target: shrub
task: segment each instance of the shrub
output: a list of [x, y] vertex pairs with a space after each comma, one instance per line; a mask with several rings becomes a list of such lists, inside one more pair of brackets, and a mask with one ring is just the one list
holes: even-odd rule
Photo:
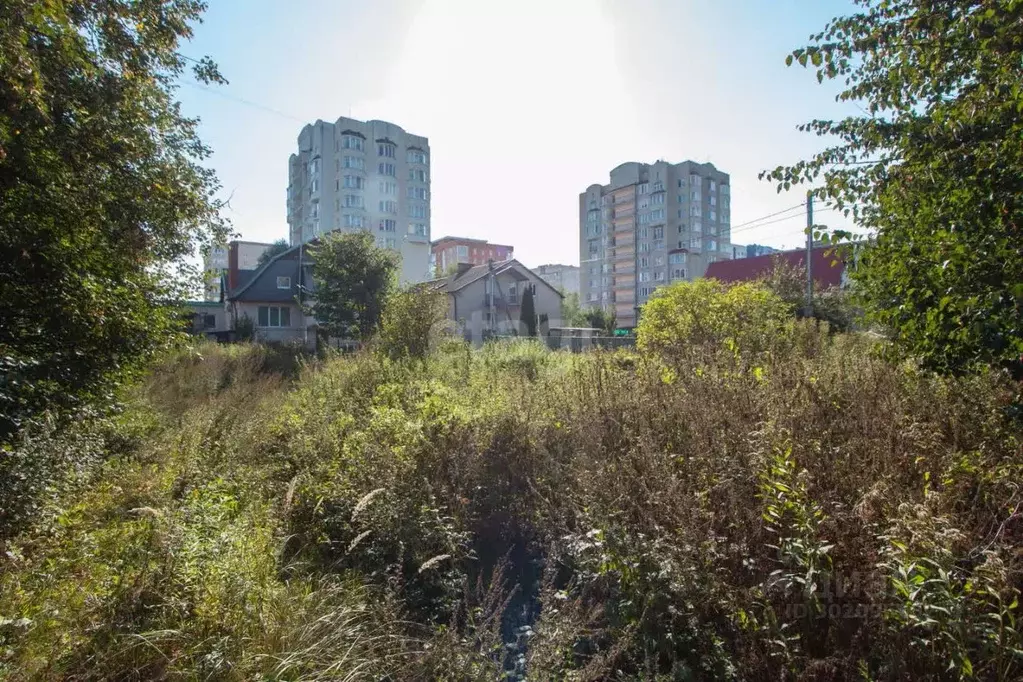
[[444, 294], [421, 287], [415, 287], [396, 292], [389, 297], [384, 310], [378, 341], [381, 350], [392, 359], [396, 360], [407, 357], [422, 360], [439, 341], [444, 333], [444, 324], [447, 318], [447, 300]]
[[707, 278], [690, 282], [680, 282], [658, 289], [643, 308], [637, 332], [639, 349], [670, 358], [678, 358], [691, 355], [694, 351], [715, 352], [722, 350], [749, 355], [754, 355], [776, 345], [779, 336], [783, 335], [792, 314], [791, 306], [761, 284], [745, 283], [730, 286]]

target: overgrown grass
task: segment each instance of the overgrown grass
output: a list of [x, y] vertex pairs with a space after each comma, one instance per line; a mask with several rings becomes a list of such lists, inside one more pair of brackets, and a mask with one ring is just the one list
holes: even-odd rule
[[947, 379], [884, 360], [864, 335], [834, 335], [803, 321], [757, 356], [710, 348], [660, 359], [651, 352], [572, 355], [525, 341], [474, 349], [449, 341], [423, 361], [396, 362], [370, 352], [303, 364], [254, 346], [205, 346], [169, 358], [133, 395], [125, 412], [102, 426], [40, 435], [12, 455], [22, 461], [50, 447], [91, 453], [89, 463], [44, 490], [24, 489], [33, 521], [6, 542], [0, 586], [0, 675], [10, 679], [400, 679], [495, 680], [508, 673], [533, 679], [800, 680], [1017, 679], [1023, 672], [1018, 631], [1023, 464], [1017, 423], [1009, 413], [1015, 388], [994, 375]]

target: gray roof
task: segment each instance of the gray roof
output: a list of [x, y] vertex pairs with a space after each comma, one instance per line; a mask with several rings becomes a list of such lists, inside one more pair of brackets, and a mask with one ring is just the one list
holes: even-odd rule
[[[227, 298], [231, 300], [258, 302], [294, 302], [299, 293], [299, 285], [300, 281], [298, 256], [299, 246], [295, 246], [277, 255], [245, 278], [239, 270], [239, 276], [242, 280], [234, 290], [228, 293]], [[290, 284], [288, 288], [277, 288], [277, 277], [290, 277]], [[308, 274], [311, 262], [306, 260], [303, 264]], [[307, 291], [310, 287], [311, 278], [307, 276], [305, 280]]]
[[455, 273], [446, 277], [433, 280], [426, 283], [431, 289], [448, 293], [453, 293], [458, 291], [489, 274], [492, 268], [495, 275], [511, 271], [520, 276], [520, 279], [530, 279], [530, 275], [540, 284], [549, 288], [560, 296], [564, 295], [547, 282], [537, 276], [515, 259], [473, 266], [462, 273]]

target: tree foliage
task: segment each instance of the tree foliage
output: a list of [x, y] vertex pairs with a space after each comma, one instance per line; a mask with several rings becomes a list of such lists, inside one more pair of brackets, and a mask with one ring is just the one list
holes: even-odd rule
[[442, 333], [448, 310], [446, 295], [422, 286], [414, 286], [395, 292], [388, 299], [383, 313], [379, 338], [381, 350], [392, 359], [398, 360], [406, 357], [418, 359], [425, 358]]
[[[183, 297], [186, 271], [198, 285], [201, 273], [183, 266], [187, 257], [225, 235], [214, 196], [218, 186], [213, 172], [200, 165], [210, 152], [197, 137], [196, 121], [182, 115], [174, 98], [175, 84], [186, 68], [186, 59], [177, 52], [179, 42], [189, 37], [206, 4], [197, 0], [167, 0], [163, 2], [5, 0], [0, 6], [0, 376], [0, 440], [44, 410], [62, 410], [105, 398], [125, 375], [173, 338], [182, 326], [172, 302]], [[193, 63], [196, 78], [205, 82], [223, 81], [209, 59]]]
[[313, 265], [312, 270], [315, 289], [311, 311], [318, 321], [321, 329], [335, 338], [367, 339], [378, 329], [387, 299], [395, 287], [399, 258], [393, 251], [378, 248], [372, 235], [367, 232], [347, 233], [331, 232], [309, 249]]
[[520, 311], [520, 320], [527, 336], [534, 337], [537, 335], [538, 320], [535, 308], [534, 295], [534, 286], [527, 284], [524, 288]]
[[261, 267], [277, 256], [287, 251], [290, 247], [288, 240], [282, 238], [275, 241], [257, 258], [257, 267]]
[[701, 279], [691, 282], [681, 281], [657, 289], [643, 308], [637, 331], [637, 345], [641, 350], [655, 352], [663, 356], [681, 357], [692, 350], [719, 350], [723, 348], [738, 352], [755, 353], [770, 347], [778, 334], [793, 317], [792, 307], [760, 283], [749, 282], [732, 285], [727, 285], [712, 279]]
[[[850, 293], [837, 286], [823, 288], [815, 287], [813, 293], [813, 318], [828, 322], [831, 331], [849, 331], [860, 315], [854, 304]], [[761, 281], [767, 288], [788, 304], [797, 315], [804, 314], [806, 271], [791, 265], [783, 258], [776, 256], [772, 260], [772, 268]]]
[[828, 200], [876, 234], [876, 242], [864, 250], [854, 276], [870, 305], [871, 317], [890, 328], [902, 349], [936, 370], [961, 371], [983, 362], [1013, 366], [1018, 370], [1023, 349], [1023, 250], [1020, 245], [1023, 204], [1023, 90], [1020, 79], [1023, 33], [1020, 3], [959, 0], [937, 3], [914, 0], [856, 0], [863, 10], [851, 16], [834, 19], [803, 48], [795, 50], [786, 60], [815, 68], [818, 81], [841, 79], [846, 86], [837, 99], [863, 103], [864, 114], [837, 121], [815, 120], [800, 128], [841, 141], [807, 160], [765, 173], [782, 190], [800, 183], [819, 183], [815, 195]]
[[613, 310], [605, 310], [601, 308], [594, 307], [584, 312], [584, 320], [589, 327], [602, 330], [606, 335], [611, 336], [614, 332], [617, 325], [616, 315]]
[[561, 325], [571, 327], [581, 327], [588, 324], [585, 313], [580, 305], [580, 295], [576, 292], [564, 294], [561, 305]]

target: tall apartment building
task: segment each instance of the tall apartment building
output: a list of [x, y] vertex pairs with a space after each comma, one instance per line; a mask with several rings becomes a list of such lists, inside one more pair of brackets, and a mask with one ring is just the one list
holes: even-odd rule
[[431, 265], [435, 276], [442, 276], [454, 265], [460, 263], [468, 263], [474, 265], [482, 265], [491, 260], [497, 262], [512, 259], [514, 248], [508, 245], [492, 244], [485, 240], [447, 236], [432, 242], [431, 247]]
[[332, 123], [317, 121], [304, 127], [298, 137], [298, 152], [290, 156], [287, 212], [291, 244], [296, 245], [335, 230], [349, 231], [368, 230], [376, 237], [378, 245], [399, 252], [402, 258], [401, 278], [404, 283], [429, 280], [430, 238], [430, 152], [428, 138], [408, 133], [395, 124], [376, 120], [365, 122], [343, 117]]
[[634, 328], [641, 307], [656, 287], [677, 280], [691, 280], [702, 276], [709, 263], [731, 258], [729, 175], [717, 170], [711, 163], [701, 164], [689, 160], [675, 164], [659, 161], [652, 164], [630, 162], [619, 165], [610, 172], [610, 183], [606, 185], [593, 184], [580, 195], [580, 229], [581, 301], [583, 306], [600, 307], [615, 311], [619, 327]]
[[532, 269], [534, 273], [560, 291], [564, 294], [568, 294], [572, 293], [579, 294], [580, 290], [580, 268], [576, 266], [560, 264], [544, 264]]

